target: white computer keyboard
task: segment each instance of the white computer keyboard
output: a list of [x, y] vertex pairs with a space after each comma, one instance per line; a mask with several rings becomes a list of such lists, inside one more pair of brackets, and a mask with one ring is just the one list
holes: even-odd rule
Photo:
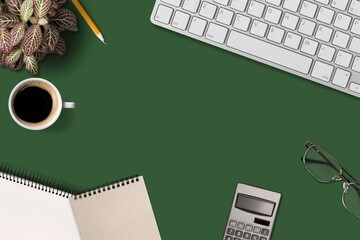
[[156, 0], [151, 19], [152, 23], [168, 29], [207, 43], [292, 73], [327, 86], [360, 98], [360, 0], [224, 0]]

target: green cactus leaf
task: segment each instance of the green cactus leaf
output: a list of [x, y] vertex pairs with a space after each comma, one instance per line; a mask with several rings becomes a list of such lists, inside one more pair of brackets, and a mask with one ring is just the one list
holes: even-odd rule
[[24, 37], [25, 33], [25, 29], [26, 29], [25, 23], [21, 23], [23, 22], [19, 23], [11, 29], [10, 33], [11, 37], [11, 46], [13, 47], [19, 44]]
[[50, 9], [52, 4], [52, 1], [50, 0], [34, 0], [34, 12], [35, 16], [41, 19], [42, 18], [46, 16]]
[[77, 19], [74, 13], [71, 11], [67, 9], [60, 9], [56, 15], [51, 19], [51, 23], [57, 27], [59, 29], [63, 29], [71, 31], [77, 31]]
[[11, 38], [10, 31], [8, 29], [4, 28], [0, 28], [0, 51], [4, 52], [4, 54], [8, 54], [10, 53], [12, 49], [11, 42]]
[[16, 16], [20, 16], [20, 11], [21, 5], [23, 1], [21, 0], [5, 0], [5, 4], [7, 5], [7, 9], [13, 14], [18, 15]]
[[1, 15], [0, 16], [0, 27], [6, 28], [10, 28], [14, 27], [18, 22], [19, 24], [19, 18], [12, 14], [3, 14]]
[[20, 11], [21, 19], [23, 22], [27, 22], [33, 14], [34, 10], [34, 1], [32, 0], [25, 0], [21, 5]]
[[32, 25], [27, 31], [25, 34], [23, 44], [23, 50], [25, 54], [25, 55], [29, 56], [33, 54], [34, 52], [38, 50], [38, 49], [41, 44], [43, 38], [41, 28], [39, 25]]
[[17, 50], [13, 50], [10, 54], [5, 57], [5, 64], [8, 65], [15, 64], [20, 58], [22, 54], [22, 50], [20, 49], [15, 49]]
[[59, 40], [54, 51], [54, 53], [58, 54], [56, 55], [64, 56], [66, 52], [66, 44], [63, 38], [60, 35]]
[[24, 56], [24, 61], [26, 69], [33, 75], [36, 76], [39, 74], [38, 64], [35, 57], [33, 55], [29, 56], [24, 55], [26, 56]]
[[48, 46], [51, 52], [54, 51], [59, 40], [60, 36], [60, 35], [56, 27], [50, 24], [48, 24], [45, 28], [44, 35], [44, 39]]

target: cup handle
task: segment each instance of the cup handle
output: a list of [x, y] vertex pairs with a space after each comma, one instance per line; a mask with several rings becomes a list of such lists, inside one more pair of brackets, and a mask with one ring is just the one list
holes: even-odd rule
[[75, 102], [64, 102], [63, 104], [63, 108], [68, 109], [74, 109], [75, 107]]

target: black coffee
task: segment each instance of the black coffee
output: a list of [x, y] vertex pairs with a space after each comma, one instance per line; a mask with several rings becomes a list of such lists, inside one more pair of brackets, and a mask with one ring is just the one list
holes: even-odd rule
[[52, 109], [52, 105], [53, 103], [51, 95], [45, 90], [37, 87], [31, 86], [32, 87], [27, 87], [21, 90], [16, 96], [14, 100], [14, 109], [17, 116], [24, 121], [32, 123], [37, 123], [42, 121], [46, 119], [49, 115]]

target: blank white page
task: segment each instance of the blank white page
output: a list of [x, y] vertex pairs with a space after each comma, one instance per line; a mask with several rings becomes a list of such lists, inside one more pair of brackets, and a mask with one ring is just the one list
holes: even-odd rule
[[4, 179], [0, 178], [0, 239], [13, 240], [23, 240], [27, 239], [32, 240], [80, 240], [80, 238], [72, 212], [69, 199], [64, 197], [59, 196]]
[[144, 239], [151, 240], [161, 240], [160, 236], [152, 208], [143, 177], [137, 177], [138, 181], [134, 180], [134, 183], [129, 183], [128, 185], [112, 188], [103, 192], [83, 198], [75, 200], [73, 197], [70, 201], [82, 240], [140, 240]]

